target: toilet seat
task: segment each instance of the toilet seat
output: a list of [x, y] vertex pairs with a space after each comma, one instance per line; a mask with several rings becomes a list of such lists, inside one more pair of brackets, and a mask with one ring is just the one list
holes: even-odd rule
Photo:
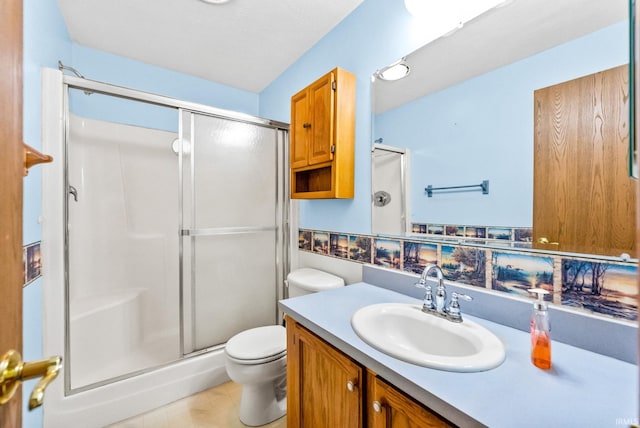
[[226, 344], [225, 351], [229, 359], [239, 364], [262, 364], [279, 359], [286, 355], [286, 329], [279, 325], [259, 327], [244, 331], [231, 338]]

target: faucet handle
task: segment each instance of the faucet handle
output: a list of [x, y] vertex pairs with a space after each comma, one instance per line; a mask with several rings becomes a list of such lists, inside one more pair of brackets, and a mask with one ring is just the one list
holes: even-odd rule
[[458, 322], [462, 322], [462, 317], [461, 313], [458, 299], [461, 298], [465, 300], [470, 301], [474, 299], [470, 296], [463, 293], [453, 292], [451, 294], [451, 301], [449, 309], [447, 312], [448, 317], [451, 321]]
[[421, 280], [413, 285], [418, 288], [423, 288], [425, 291], [425, 295], [423, 300], [423, 304], [422, 311], [425, 312], [431, 311], [435, 309], [435, 306], [433, 302], [432, 291], [432, 286], [425, 281]]
[[426, 284], [424, 288], [425, 288], [425, 298], [424, 296], [422, 311], [424, 312], [433, 311], [435, 308], [432, 295], [432, 289], [431, 285]]

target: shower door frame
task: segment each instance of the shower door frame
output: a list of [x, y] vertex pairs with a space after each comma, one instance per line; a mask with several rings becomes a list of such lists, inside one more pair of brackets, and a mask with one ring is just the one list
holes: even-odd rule
[[[183, 132], [182, 115], [183, 111], [269, 128], [283, 133], [282, 141], [276, 141], [276, 168], [276, 215], [275, 238], [276, 284], [275, 296], [276, 301], [284, 297], [284, 279], [290, 268], [290, 209], [288, 164], [289, 154], [289, 124], [262, 118], [243, 113], [213, 107], [79, 77], [62, 74], [62, 81], [64, 182], [63, 186], [64, 268], [64, 371], [64, 395], [69, 396], [156, 370], [180, 361], [220, 349], [224, 344], [194, 351], [185, 352], [185, 287], [183, 271], [184, 262], [182, 249], [184, 235], [189, 235], [189, 231], [184, 229], [183, 216], [182, 155], [179, 162], [179, 197], [178, 201], [179, 221], [177, 232], [179, 236], [179, 301], [179, 322], [180, 336], [179, 351], [181, 356], [174, 360], [127, 373], [79, 387], [71, 388], [69, 289], [69, 204], [68, 191], [70, 187], [68, 170], [69, 152], [69, 89], [84, 90], [87, 94], [95, 93], [163, 107], [176, 109], [178, 114], [178, 138], [182, 139]], [[282, 321], [282, 315], [276, 306], [275, 318], [278, 323]], [[279, 140], [277, 133], [274, 137]]]

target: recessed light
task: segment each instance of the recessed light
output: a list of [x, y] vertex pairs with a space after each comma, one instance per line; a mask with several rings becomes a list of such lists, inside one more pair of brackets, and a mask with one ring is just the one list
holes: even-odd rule
[[227, 3], [231, 0], [201, 0], [202, 2], [210, 4], [218, 5]]

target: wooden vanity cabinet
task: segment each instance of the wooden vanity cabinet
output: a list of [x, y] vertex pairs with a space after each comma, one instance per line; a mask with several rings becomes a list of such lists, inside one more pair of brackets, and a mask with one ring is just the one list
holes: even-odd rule
[[306, 199], [333, 198], [353, 198], [354, 190], [355, 105], [355, 75], [337, 67], [297, 93], [291, 98], [290, 153], [291, 183], [291, 198]]
[[287, 428], [352, 428], [357, 427], [380, 428], [430, 428], [455, 427], [442, 418], [380, 378], [287, 316]]
[[446, 428], [455, 426], [423, 406], [377, 376], [373, 372], [367, 371], [367, 428]]
[[320, 428], [324, 427], [363, 428], [362, 408], [364, 372], [361, 366], [322, 340], [290, 318], [287, 318], [287, 428]]

